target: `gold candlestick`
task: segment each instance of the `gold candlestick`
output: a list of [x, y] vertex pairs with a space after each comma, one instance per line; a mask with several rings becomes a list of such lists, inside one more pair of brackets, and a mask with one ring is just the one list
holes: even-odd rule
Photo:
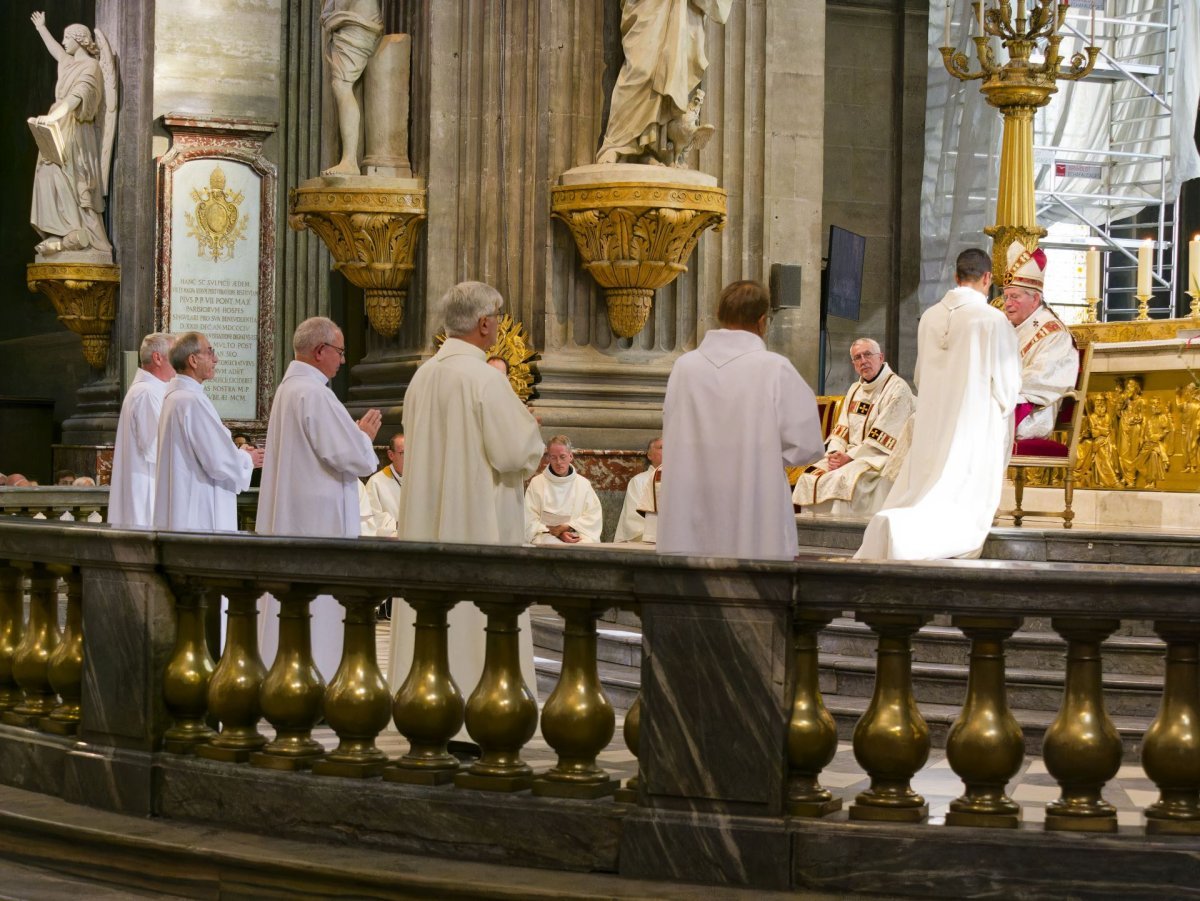
[[1094, 323], [1098, 322], [1098, 316], [1097, 312], [1099, 301], [1099, 297], [1087, 297], [1086, 300], [1088, 309], [1086, 323]]
[[1190, 299], [1190, 305], [1189, 314], [1191, 318], [1200, 319], [1200, 291], [1194, 291], [1190, 290], [1185, 292]]
[[1149, 302], [1152, 297], [1151, 293], [1135, 295], [1138, 301], [1136, 321], [1147, 321], [1150, 319], [1149, 312]]

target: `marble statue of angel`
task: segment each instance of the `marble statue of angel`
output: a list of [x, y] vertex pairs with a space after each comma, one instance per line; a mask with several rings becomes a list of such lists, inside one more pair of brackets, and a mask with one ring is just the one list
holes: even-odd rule
[[107, 236], [103, 220], [117, 116], [117, 68], [109, 44], [101, 30], [93, 34], [85, 25], [71, 24], [65, 30], [61, 46], [45, 27], [45, 12], [33, 12], [31, 21], [58, 65], [55, 102], [46, 115], [28, 120], [41, 150], [36, 164], [30, 222], [43, 240], [35, 247], [38, 258], [49, 259], [65, 252], [101, 256], [112, 260], [112, 246]]
[[613, 89], [606, 135], [597, 156], [597, 163], [640, 162], [681, 166], [688, 149], [701, 146], [713, 129], [697, 121], [703, 94], [697, 90], [708, 64], [705, 48], [705, 23], [709, 19], [723, 25], [728, 18], [733, 0], [623, 0], [621, 20], [622, 46], [625, 59]]

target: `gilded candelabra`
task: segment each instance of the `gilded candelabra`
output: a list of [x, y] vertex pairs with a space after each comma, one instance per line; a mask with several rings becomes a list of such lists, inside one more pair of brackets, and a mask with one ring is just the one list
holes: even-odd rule
[[[963, 81], [982, 80], [981, 90], [989, 104], [998, 109], [1004, 117], [996, 220], [996, 224], [984, 230], [993, 240], [993, 271], [998, 274], [1006, 272], [1008, 248], [1017, 239], [1031, 252], [1047, 231], [1036, 224], [1033, 155], [1033, 115], [1057, 90], [1058, 80], [1076, 81], [1091, 73], [1100, 49], [1093, 44], [1074, 54], [1065, 66], [1058, 52], [1069, 3], [1042, 0], [1017, 0], [1015, 18], [1010, 0], [1001, 0], [994, 6], [980, 1], [972, 4], [979, 34], [973, 36], [980, 69], [972, 73], [967, 55], [948, 45], [939, 48], [949, 74]], [[1003, 66], [996, 63], [989, 38], [998, 36], [1010, 59]], [[1035, 63], [1030, 58], [1033, 50], [1044, 46], [1043, 62]], [[947, 18], [947, 45], [950, 38]]]

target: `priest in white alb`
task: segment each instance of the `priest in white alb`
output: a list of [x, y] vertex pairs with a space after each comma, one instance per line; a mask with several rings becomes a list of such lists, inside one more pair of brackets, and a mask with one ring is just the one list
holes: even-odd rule
[[628, 483], [622, 509], [613, 539], [614, 543], [635, 542], [643, 539], [646, 525], [644, 514], [639, 512], [653, 509], [652, 489], [654, 477], [662, 463], [662, 436], [652, 439], [648, 444], [646, 450], [646, 458], [649, 464], [647, 469], [633, 476]]
[[120, 528], [150, 528], [153, 520], [159, 419], [167, 384], [175, 374], [168, 357], [172, 339], [165, 333], [153, 333], [144, 337], [139, 348], [139, 368], [123, 400], [116, 434], [109, 494], [108, 517], [110, 524]]
[[204, 392], [203, 384], [216, 374], [217, 354], [205, 335], [197, 332], [187, 332], [177, 338], [168, 355], [176, 374], [165, 390], [159, 425], [153, 528], [166, 531], [237, 531], [236, 497], [238, 493], [248, 488], [253, 469], [262, 465], [263, 451], [248, 445], [240, 449], [234, 444], [229, 430]]
[[[328, 386], [345, 357], [343, 333], [331, 319], [314, 316], [299, 324], [293, 336], [294, 358], [276, 392], [270, 414], [256, 524], [257, 534], [345, 538], [360, 536], [359, 478], [373, 473], [378, 461], [372, 443], [383, 419], [379, 410], [369, 410], [356, 423]], [[343, 630], [342, 607], [332, 596], [322, 595], [310, 602], [313, 663], [328, 682], [336, 673], [341, 657]], [[278, 648], [278, 600], [267, 594], [259, 623], [259, 644], [264, 665], [271, 666]]]
[[555, 435], [547, 443], [547, 469], [533, 477], [525, 492], [526, 541], [532, 544], [561, 546], [566, 544], [599, 543], [602, 529], [602, 512], [599, 499], [590, 482], [575, 469], [572, 443], [566, 435]]
[[717, 314], [721, 328], [707, 331], [699, 347], [678, 358], [669, 377], [664, 405], [664, 457], [657, 539], [657, 553], [768, 559], [793, 559], [798, 551], [797, 531], [785, 466], [807, 466], [825, 452], [814, 394], [787, 358], [767, 350], [763, 339], [767, 326], [769, 296], [765, 288], [752, 280], [729, 284], [719, 299]]
[[851, 344], [850, 352], [852, 363], [859, 377], [846, 394], [833, 430], [826, 442], [825, 456], [807, 468], [798, 479], [793, 494], [793, 503], [808, 513], [868, 518], [882, 506], [893, 482], [887, 475], [899, 467], [895, 454], [904, 452], [902, 441], [905, 428], [915, 408], [914, 398], [906, 382], [889, 367], [878, 343], [871, 338], [859, 338]]
[[[406, 446], [405, 483], [401, 498], [397, 531], [401, 540], [521, 545], [525, 528], [523, 481], [537, 471], [545, 448], [535, 418], [510, 387], [504, 375], [486, 363], [486, 351], [495, 342], [504, 300], [494, 288], [479, 282], [464, 282], [446, 292], [439, 309], [448, 337], [436, 354], [419, 367], [406, 391], [403, 418]], [[466, 699], [480, 680], [484, 659], [486, 618], [470, 601], [459, 602], [449, 613], [449, 662], [452, 676]], [[412, 662], [414, 613], [406, 604], [396, 604], [393, 609], [389, 681], [394, 691], [405, 681]], [[531, 692], [537, 693], [529, 615], [525, 613], [519, 618], [521, 673]]]
[[918, 393], [910, 450], [882, 509], [870, 519], [856, 559], [927, 560], [978, 556], [988, 535], [999, 503], [1013, 436], [1013, 414], [1020, 388], [1020, 363], [1014, 331], [1002, 313], [988, 304], [986, 295], [992, 280], [991, 259], [984, 251], [974, 248], [960, 252], [956, 264], [956, 287], [922, 315], [918, 330], [918, 352], [914, 380]]
[[[404, 468], [405, 448], [405, 438], [403, 432], [397, 432], [390, 440], [387, 452], [389, 463], [371, 476], [366, 483], [367, 494], [380, 530], [381, 537], [390, 537], [395, 535], [395, 523], [398, 516]], [[391, 523], [391, 531], [386, 531], [386, 523]]]

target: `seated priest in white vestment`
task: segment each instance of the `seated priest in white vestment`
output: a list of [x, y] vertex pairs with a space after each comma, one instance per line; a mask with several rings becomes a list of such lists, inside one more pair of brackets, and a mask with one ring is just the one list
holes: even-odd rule
[[1044, 301], [1042, 293], [1046, 260], [1045, 252], [1039, 248], [1030, 254], [1020, 242], [1013, 242], [1008, 251], [1009, 266], [1004, 294], [1004, 313], [1015, 328], [1022, 368], [1021, 393], [1015, 413], [1017, 440], [1049, 437], [1053, 431], [1063, 395], [1075, 386], [1079, 367], [1079, 356], [1069, 329]]
[[[448, 542], [519, 546], [524, 542], [524, 530], [523, 481], [537, 471], [545, 448], [536, 419], [512, 389], [504, 375], [488, 364], [486, 351], [496, 341], [504, 300], [494, 288], [479, 282], [464, 282], [450, 289], [441, 299], [439, 310], [448, 337], [436, 354], [417, 369], [405, 395], [403, 425], [406, 438], [405, 477], [396, 532], [403, 541]], [[462, 601], [449, 611], [449, 669], [464, 698], [469, 698], [480, 680], [486, 647], [486, 616], [470, 601]], [[388, 679], [393, 692], [403, 684], [411, 668], [415, 617], [410, 606], [397, 603], [393, 609]], [[536, 698], [536, 679], [529, 613], [518, 618], [521, 671], [525, 683]]]
[[[331, 319], [313, 316], [298, 325], [293, 337], [294, 356], [275, 394], [270, 413], [256, 525], [257, 534], [345, 538], [359, 537], [361, 530], [359, 479], [373, 472], [378, 462], [372, 443], [383, 418], [377, 409], [368, 410], [356, 423], [328, 385], [345, 358], [343, 333]], [[310, 602], [313, 663], [327, 682], [335, 676], [341, 657], [343, 630], [343, 608], [332, 596], [322, 595]], [[260, 651], [264, 664], [270, 668], [278, 648], [278, 600], [267, 594], [259, 622]]]
[[793, 503], [810, 513], [863, 517], [873, 515], [883, 504], [892, 483], [885, 473], [894, 472], [899, 461], [893, 460], [906, 425], [915, 408], [914, 398], [906, 382], [889, 367], [877, 342], [869, 338], [859, 338], [851, 344], [850, 352], [852, 363], [859, 377], [846, 394], [833, 430], [826, 442], [826, 456], [805, 469], [797, 481], [793, 494]]
[[237, 448], [215, 408], [204, 392], [203, 383], [216, 375], [217, 354], [207, 338], [199, 332], [186, 332], [176, 340], [168, 355], [176, 375], [166, 387], [159, 423], [153, 528], [167, 531], [237, 531], [236, 497], [238, 493], [248, 488], [253, 470], [262, 465], [263, 451], [254, 447]]
[[117, 428], [110, 484], [108, 513], [110, 524], [120, 528], [150, 528], [153, 520], [159, 419], [167, 384], [175, 374], [169, 359], [171, 337], [163, 333], [153, 333], [144, 337], [139, 348], [139, 369], [123, 400]]
[[798, 550], [797, 531], [785, 466], [805, 466], [821, 456], [825, 448], [814, 394], [787, 358], [767, 350], [763, 338], [767, 328], [769, 295], [764, 287], [750, 280], [729, 284], [719, 299], [717, 313], [721, 328], [708, 330], [698, 348], [681, 356], [673, 365], [664, 402], [664, 457], [657, 539], [657, 553], [766, 559], [794, 559]]
[[650, 440], [645, 453], [650, 466], [646, 470], [633, 476], [628, 483], [622, 509], [613, 539], [614, 543], [642, 541], [644, 537], [646, 525], [644, 511], [654, 509], [652, 496], [653, 480], [662, 462], [662, 436]]
[[988, 303], [987, 292], [991, 284], [991, 258], [985, 251], [973, 247], [959, 254], [956, 265], [957, 286], [921, 316], [918, 332], [918, 351], [914, 380], [918, 394], [910, 448], [882, 509], [869, 520], [856, 559], [927, 560], [978, 556], [989, 533], [1000, 500], [1012, 439], [1014, 410], [1020, 387], [1020, 365], [1014, 331], [1002, 314]]
[[526, 528], [526, 542], [541, 545], [556, 545], [599, 542], [602, 529], [602, 512], [599, 499], [590, 482], [573, 467], [573, 448], [567, 435], [556, 435], [549, 440], [547, 450], [547, 468], [531, 480], [525, 494]]
[[399, 432], [391, 437], [387, 453], [389, 463], [370, 477], [365, 485], [372, 506], [380, 523], [386, 523], [389, 519], [394, 523], [398, 517], [404, 465], [405, 439], [403, 432]]

